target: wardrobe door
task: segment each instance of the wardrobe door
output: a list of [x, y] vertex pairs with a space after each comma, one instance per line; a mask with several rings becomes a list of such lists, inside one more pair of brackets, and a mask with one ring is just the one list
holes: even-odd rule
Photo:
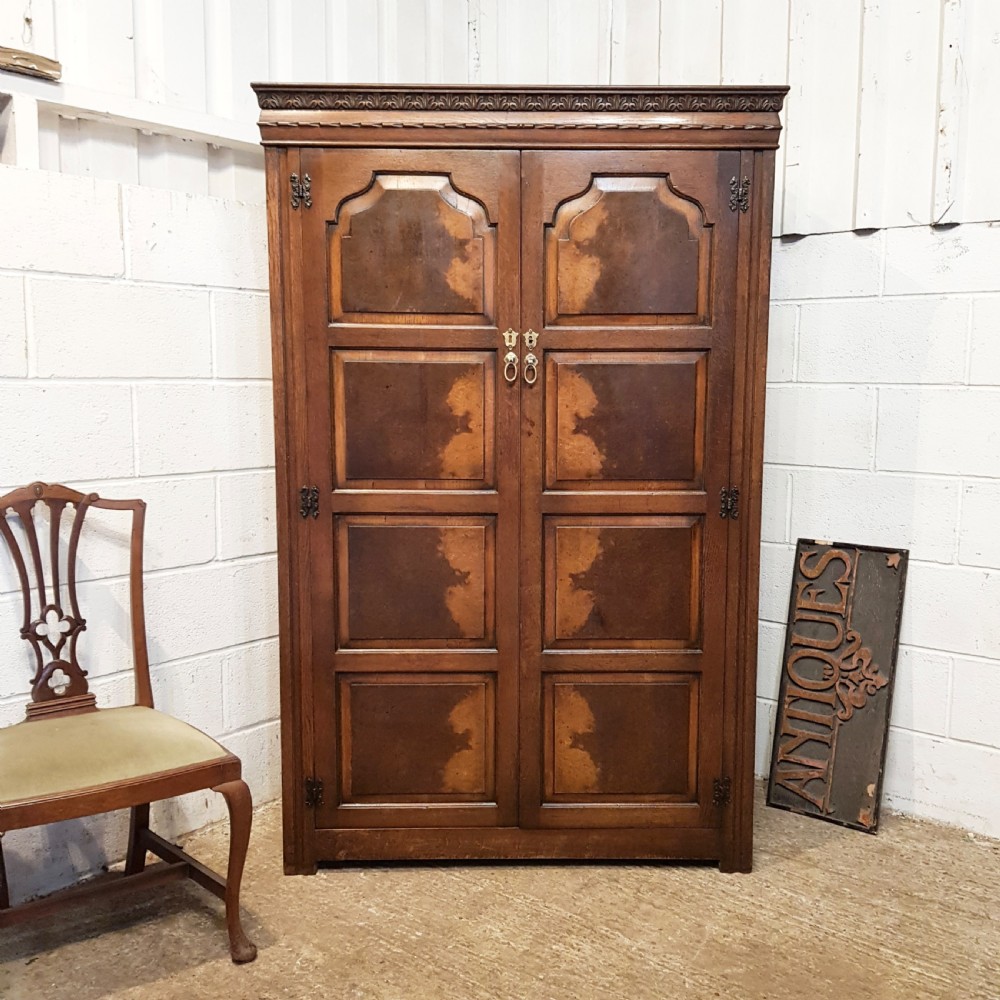
[[504, 380], [504, 330], [518, 323], [519, 153], [509, 152], [356, 149], [302, 151], [300, 170], [311, 178], [311, 206], [298, 209], [300, 306], [307, 390], [304, 411], [311, 481], [319, 488], [318, 514], [307, 541], [310, 589], [304, 633], [311, 644], [305, 754], [308, 771], [323, 782], [323, 800], [314, 813], [317, 828], [511, 825], [516, 822], [516, 708], [519, 383]]
[[724, 151], [541, 151], [523, 153], [522, 322], [537, 335], [538, 380], [522, 386], [522, 467], [521, 824], [538, 827], [704, 827], [708, 844], [717, 840], [721, 813], [711, 800], [722, 762], [728, 518], [720, 517], [720, 492], [729, 486], [737, 220], [729, 205], [730, 180], [739, 170], [739, 153]]

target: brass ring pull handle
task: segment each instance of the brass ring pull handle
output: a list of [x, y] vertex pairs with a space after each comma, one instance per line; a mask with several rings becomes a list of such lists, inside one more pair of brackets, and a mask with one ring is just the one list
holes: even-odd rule
[[502, 335], [506, 346], [509, 349], [503, 359], [504, 364], [503, 373], [505, 380], [510, 384], [516, 383], [518, 373], [518, 357], [514, 350], [517, 344], [518, 338], [518, 333], [509, 327]]
[[532, 385], [537, 381], [538, 373], [538, 366], [539, 362], [533, 351], [537, 344], [539, 334], [530, 328], [523, 335], [525, 345], [528, 349], [529, 353], [525, 355], [523, 373], [524, 380], [528, 385]]

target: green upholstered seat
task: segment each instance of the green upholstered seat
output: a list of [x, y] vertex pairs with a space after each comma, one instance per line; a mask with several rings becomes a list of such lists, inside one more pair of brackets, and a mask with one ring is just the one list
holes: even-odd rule
[[119, 783], [228, 756], [222, 745], [185, 723], [148, 707], [132, 706], [20, 723], [0, 730], [0, 808], [28, 800], [115, 783]]

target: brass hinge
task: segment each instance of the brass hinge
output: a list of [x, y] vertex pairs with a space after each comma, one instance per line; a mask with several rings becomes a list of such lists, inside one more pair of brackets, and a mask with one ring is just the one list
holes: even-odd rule
[[744, 213], [748, 212], [749, 206], [749, 195], [750, 181], [748, 177], [744, 177], [741, 183], [735, 175], [731, 180], [730, 185], [730, 193], [729, 207], [732, 212], [741, 211]]
[[301, 181], [297, 173], [290, 174], [291, 198], [291, 206], [293, 210], [299, 208], [300, 204], [304, 205], [307, 209], [312, 207], [311, 190], [311, 179], [309, 174], [303, 174]]
[[304, 520], [310, 517], [317, 518], [319, 513], [319, 489], [316, 487], [302, 486], [299, 492], [300, 507], [299, 508], [300, 515]]
[[323, 804], [324, 786], [322, 781], [312, 778], [307, 778], [304, 780], [305, 798], [305, 804], [306, 808], [317, 808]]
[[739, 518], [739, 490], [736, 486], [720, 489], [720, 503], [719, 516], [724, 519], [728, 518], [734, 520]]
[[717, 807], [728, 806], [731, 801], [731, 794], [732, 782], [730, 777], [716, 778], [713, 782], [713, 805]]

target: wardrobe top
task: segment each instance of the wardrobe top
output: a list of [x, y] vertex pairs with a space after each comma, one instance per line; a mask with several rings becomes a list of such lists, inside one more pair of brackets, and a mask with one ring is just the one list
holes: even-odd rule
[[388, 142], [401, 146], [453, 144], [518, 147], [585, 144], [611, 146], [618, 145], [737, 148], [776, 148], [781, 127], [779, 116], [787, 86], [712, 87], [644, 87], [385, 85], [282, 83], [252, 83], [261, 111], [259, 123], [264, 146], [380, 145]]

